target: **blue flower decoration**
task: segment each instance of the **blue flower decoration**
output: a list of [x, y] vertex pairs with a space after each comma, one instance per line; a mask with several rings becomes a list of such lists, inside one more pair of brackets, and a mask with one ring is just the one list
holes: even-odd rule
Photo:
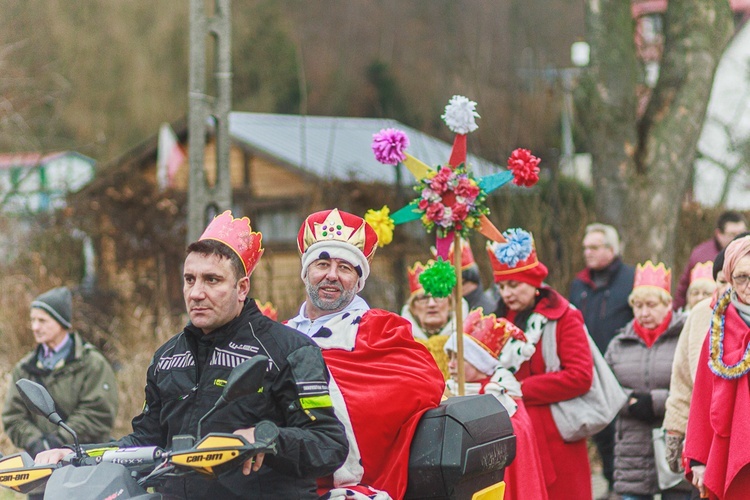
[[533, 241], [530, 233], [520, 228], [513, 228], [504, 232], [503, 236], [507, 239], [506, 243], [497, 244], [495, 248], [494, 253], [500, 263], [504, 264], [510, 267], [515, 267], [519, 262], [528, 258], [531, 254], [533, 247], [532, 243]]

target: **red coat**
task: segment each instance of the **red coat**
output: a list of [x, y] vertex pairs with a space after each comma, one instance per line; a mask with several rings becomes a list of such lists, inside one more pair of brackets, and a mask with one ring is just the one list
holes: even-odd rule
[[[714, 374], [708, 367], [710, 338], [709, 333], [700, 355], [688, 418], [684, 457], [690, 478], [689, 461], [693, 460], [706, 465], [705, 484], [710, 491], [710, 499], [746, 499], [750, 490], [750, 419], [750, 373], [735, 379], [726, 379]], [[725, 365], [733, 365], [741, 360], [750, 341], [750, 329], [739, 316], [734, 306], [730, 304], [725, 313], [724, 361]]]
[[547, 373], [540, 342], [531, 358], [520, 366], [516, 378], [522, 383], [523, 399], [530, 418], [534, 425], [548, 493], [549, 499], [592, 498], [591, 477], [586, 439], [570, 443], [563, 441], [553, 420], [549, 404], [577, 397], [587, 392], [591, 387], [593, 375], [593, 360], [580, 311], [571, 307], [568, 301], [553, 289], [545, 287], [548, 296], [541, 299], [536, 306], [534, 311], [557, 323], [556, 338], [561, 371]]

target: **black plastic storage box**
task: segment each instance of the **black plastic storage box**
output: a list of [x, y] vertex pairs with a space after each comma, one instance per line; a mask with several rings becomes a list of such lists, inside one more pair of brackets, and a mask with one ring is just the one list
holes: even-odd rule
[[410, 500], [427, 499], [449, 499], [454, 500], [471, 499], [474, 492], [479, 491], [503, 480], [505, 467], [515, 458], [516, 440], [510, 418], [501, 403], [492, 395], [453, 397], [445, 401], [437, 408], [430, 410], [423, 415], [411, 444], [407, 492], [405, 498]]

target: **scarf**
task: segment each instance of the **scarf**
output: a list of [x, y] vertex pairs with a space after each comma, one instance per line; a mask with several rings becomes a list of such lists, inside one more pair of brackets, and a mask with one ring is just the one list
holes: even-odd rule
[[656, 340], [666, 331], [670, 324], [672, 319], [672, 311], [670, 310], [661, 323], [653, 329], [644, 328], [636, 319], [633, 323], [635, 333], [645, 342], [648, 348], [652, 347]]

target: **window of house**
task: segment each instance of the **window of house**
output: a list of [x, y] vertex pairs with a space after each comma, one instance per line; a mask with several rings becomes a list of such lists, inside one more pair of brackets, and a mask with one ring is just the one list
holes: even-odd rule
[[253, 225], [254, 230], [260, 231], [263, 235], [263, 243], [289, 243], [295, 241], [300, 227], [303, 221], [297, 210], [280, 208], [282, 209], [266, 209], [257, 212]]

